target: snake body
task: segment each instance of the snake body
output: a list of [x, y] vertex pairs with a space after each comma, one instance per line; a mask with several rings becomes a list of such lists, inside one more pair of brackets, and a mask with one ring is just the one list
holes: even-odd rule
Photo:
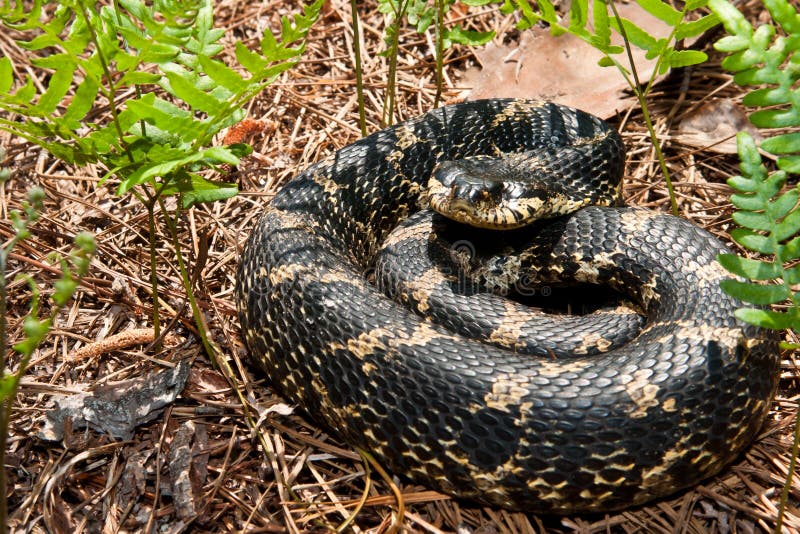
[[[553, 356], [553, 350], [575, 338], [575, 331], [552, 317], [540, 325], [544, 357], [521, 353], [509, 317], [518, 312], [477, 314], [475, 330], [488, 330], [484, 340], [470, 339], [441, 325], [451, 312], [420, 312], [441, 305], [459, 308], [451, 279], [411, 265], [386, 270], [385, 261], [405, 261], [408, 249], [429, 250], [433, 241], [465, 239], [461, 225], [442, 226], [439, 216], [418, 212], [430, 178], [444, 162], [487, 157], [531, 158], [530, 168], [560, 188], [573, 183], [577, 197], [558, 196], [550, 205], [577, 207], [615, 197], [624, 159], [620, 137], [602, 121], [577, 110], [543, 102], [495, 99], [451, 105], [380, 131], [343, 148], [296, 176], [278, 192], [246, 243], [236, 278], [237, 305], [244, 338], [254, 359], [280, 392], [352, 445], [370, 452], [394, 472], [448, 494], [510, 509], [543, 512], [608, 511], [639, 504], [692, 485], [720, 470], [748, 444], [765, 419], [778, 382], [776, 339], [736, 321], [732, 313], [741, 304], [720, 291], [718, 281], [726, 276], [715, 257], [726, 249], [713, 236], [681, 219], [640, 209], [598, 206], [507, 232], [518, 253], [511, 255], [482, 229], [466, 239], [487, 243], [482, 263], [450, 258], [484, 282], [513, 268], [548, 284], [567, 280], [610, 285], [635, 300], [647, 319], [640, 333], [626, 344], [614, 340]], [[392, 281], [407, 286], [391, 299], [376, 287]], [[383, 245], [383, 256], [375, 273], [376, 254]], [[396, 271], [409, 275], [394, 281]]]

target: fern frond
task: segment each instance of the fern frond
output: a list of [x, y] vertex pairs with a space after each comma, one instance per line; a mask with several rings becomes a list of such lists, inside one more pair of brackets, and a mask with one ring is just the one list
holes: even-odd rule
[[[715, 48], [728, 54], [722, 62], [724, 68], [734, 73], [734, 81], [741, 86], [758, 88], [751, 91], [742, 99], [745, 105], [756, 109], [750, 113], [750, 121], [760, 128], [768, 129], [794, 127], [800, 126], [800, 97], [794, 87], [800, 78], [800, 70], [797, 66], [800, 62], [800, 13], [786, 0], [763, 0], [775, 24], [764, 24], [755, 29], [735, 6], [726, 0], [709, 0], [709, 6], [721, 18], [728, 35], [715, 43]], [[784, 133], [772, 136], [761, 144], [761, 148], [778, 156], [777, 164], [780, 169], [793, 173], [800, 173], [800, 136], [796, 133]]]
[[733, 220], [740, 227], [731, 232], [732, 239], [743, 247], [766, 257], [759, 259], [746, 258], [733, 254], [721, 254], [718, 261], [728, 270], [742, 279], [721, 281], [721, 286], [727, 293], [745, 302], [759, 306], [787, 304], [786, 311], [769, 310], [758, 308], [744, 308], [737, 310], [736, 315], [741, 320], [766, 328], [800, 330], [800, 292], [793, 290], [793, 285], [800, 283], [800, 266], [792, 264], [800, 255], [800, 238], [795, 237], [800, 229], [800, 212], [797, 208], [800, 192], [796, 187], [782, 193], [788, 174], [781, 170], [769, 173], [763, 163], [753, 138], [747, 132], [741, 132], [737, 138], [742, 174], [729, 179], [728, 184], [738, 192], [730, 197], [737, 210], [733, 215]]
[[[393, 21], [398, 17], [403, 18], [419, 33], [425, 33], [437, 19], [437, 7], [426, 0], [378, 0], [378, 9]], [[495, 37], [495, 31], [485, 32], [465, 29], [457, 24], [444, 27], [441, 37], [444, 48], [448, 48], [457, 43], [470, 46], [479, 46], [485, 44]], [[498, 2], [498, 0], [460, 0], [462, 4], [471, 7], [478, 7]], [[449, 12], [456, 0], [443, 0], [442, 5], [443, 15]], [[387, 34], [385, 40], [387, 44], [391, 45], [392, 39], [391, 35], [393, 24], [387, 24]]]
[[[0, 120], [0, 128], [30, 140], [69, 162], [97, 162], [120, 178], [119, 194], [142, 184], [181, 195], [192, 184], [201, 184], [192, 173], [200, 168], [235, 162], [234, 152], [204, 151], [217, 133], [242, 119], [244, 104], [300, 59], [307, 33], [319, 14], [323, 0], [314, 0], [301, 14], [282, 18], [280, 36], [265, 30], [258, 51], [250, 51], [240, 43], [236, 44], [237, 67], [229, 67], [220, 60], [222, 30], [213, 27], [213, 12], [210, 0], [190, 0], [185, 2], [125, 0], [98, 9], [86, 0], [60, 1], [52, 16], [46, 14], [40, 1], [27, 8], [24, 3], [0, 5], [0, 19], [5, 25], [34, 31], [35, 37], [19, 44], [32, 50], [52, 49], [56, 52], [33, 61], [37, 67], [52, 71], [43, 92], [28, 78], [14, 80], [14, 68], [8, 57], [0, 60], [0, 109], [27, 118], [23, 121]], [[100, 96], [111, 106], [112, 121], [97, 125], [87, 119]], [[129, 100], [117, 110], [116, 95], [133, 86], [144, 96]], [[173, 150], [152, 150], [153, 144], [161, 144]], [[165, 92], [165, 98], [154, 96], [155, 88]], [[179, 183], [173, 188], [165, 188], [173, 179]], [[223, 190], [229, 195], [236, 190], [228, 187]], [[186, 198], [200, 198], [204, 195], [190, 195]]]
[[[769, 173], [763, 164], [755, 142], [748, 134], [740, 133], [738, 140], [742, 174], [727, 181], [738, 192], [731, 196], [731, 202], [740, 210], [733, 214], [733, 221], [740, 227], [731, 232], [732, 238], [743, 247], [763, 255], [766, 259], [747, 259], [732, 255], [722, 255], [720, 260], [724, 267], [746, 281], [726, 281], [721, 285], [725, 291], [745, 302], [757, 305], [787, 304], [786, 311], [745, 308], [736, 313], [740, 319], [767, 328], [800, 330], [800, 294], [792, 289], [800, 280], [800, 266], [794, 264], [800, 256], [800, 191], [796, 187], [783, 192], [789, 173], [800, 173], [800, 133], [790, 132], [773, 135], [761, 142], [760, 148], [777, 156], [778, 171]], [[743, 97], [743, 104], [753, 109], [749, 115], [751, 122], [767, 133], [773, 129], [800, 126], [800, 97], [795, 88], [800, 76], [800, 13], [785, 0], [762, 0], [774, 21], [754, 28], [739, 10], [727, 0], [709, 0], [709, 6], [721, 19], [728, 35], [715, 43], [715, 48], [727, 54], [722, 63], [723, 67], [734, 73], [734, 81], [741, 86], [755, 88]]]
[[[635, 0], [640, 7], [666, 24], [672, 30], [667, 38], [658, 38], [628, 19], [609, 16], [608, 0], [592, 0], [592, 16], [589, 18], [589, 0], [572, 0], [568, 23], [564, 23], [550, 0], [537, 0], [535, 8], [529, 0], [504, 0], [503, 11], [509, 13], [517, 9], [522, 16], [517, 29], [526, 29], [540, 22], [547, 23], [553, 35], [569, 33], [583, 40], [605, 55], [598, 63], [602, 66], [615, 66], [621, 71], [630, 85], [635, 88], [629, 72], [616, 57], [626, 51], [622, 46], [611, 45], [611, 29], [624, 35], [630, 44], [645, 51], [647, 59], [658, 59], [657, 73], [662, 74], [670, 69], [698, 64], [707, 60], [707, 55], [700, 51], [675, 49], [676, 41], [697, 36], [714, 27], [719, 21], [715, 14], [706, 14], [692, 20], [689, 14], [706, 6], [708, 0], [696, 0], [684, 3], [682, 10], [678, 10], [662, 0]], [[648, 85], [648, 89], [654, 78], [655, 72]]]

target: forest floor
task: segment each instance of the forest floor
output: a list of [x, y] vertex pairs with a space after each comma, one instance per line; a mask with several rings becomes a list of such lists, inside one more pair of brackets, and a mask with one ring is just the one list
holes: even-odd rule
[[[350, 526], [353, 532], [387, 532], [397, 518], [398, 502], [389, 485], [366, 467], [361, 457], [281, 398], [247, 360], [233, 302], [234, 273], [242, 244], [274, 191], [300, 170], [360, 137], [349, 2], [337, 0], [328, 3], [310, 34], [303, 61], [283, 75], [252, 103], [247, 116], [255, 121], [247, 131], [255, 152], [225, 179], [239, 182], [239, 196], [192, 209], [180, 224], [180, 237], [197, 281], [197, 294], [212, 336], [240, 377], [250, 413], [260, 420], [257, 437], [246, 422], [245, 409], [220, 371], [214, 369], [197, 339], [166, 230], [162, 229], [158, 265], [164, 321], [171, 329], [160, 352], [143, 343], [116, 348], [96, 344], [125, 331], [149, 332], [151, 320], [147, 215], [141, 203], [114, 193], [115, 183], [99, 184], [101, 169], [68, 167], [34, 146], [0, 132], [0, 144], [7, 147], [12, 178], [0, 187], [0, 235], [5, 242], [12, 235], [7, 213], [20, 206], [29, 187], [39, 184], [46, 192], [43, 217], [11, 258], [7, 279], [11, 341], [18, 340], [31, 295], [20, 273], [31, 275], [47, 293], [58, 270], [48, 258], [52, 252], [67, 253], [77, 231], [93, 231], [99, 248], [89, 273], [25, 375], [11, 425], [7, 461], [11, 526], [27, 532], [323, 532], [336, 529], [352, 514], [368, 486], [365, 503]], [[776, 523], [781, 493], [787, 478], [798, 399], [798, 372], [793, 354], [783, 354], [780, 389], [764, 428], [741, 457], [717, 476], [669, 498], [618, 513], [565, 516], [540, 516], [478, 507], [396, 479], [405, 509], [401, 522], [409, 531], [474, 533], [581, 532], [771, 532]], [[648, 99], [676, 189], [680, 214], [730, 243], [731, 207], [726, 179], [737, 173], [737, 156], [693, 141], [688, 131], [699, 114], [740, 129], [735, 119], [741, 95], [707, 40], [696, 44], [712, 55], [708, 63], [661, 78]], [[592, 111], [604, 100], [607, 119], [620, 129], [628, 149], [624, 202], [668, 212], [670, 202], [638, 104], [617, 86], [581, 107], [581, 96], [556, 69], [556, 85], [541, 91], [521, 56], [533, 46], [514, 27], [515, 19], [490, 6], [449, 14], [470, 29], [497, 29], [493, 52], [456, 45], [445, 52], [445, 104], [468, 97], [474, 84], [483, 84], [480, 96], [496, 96], [501, 68], [534, 97], [553, 97]], [[59, 440], [47, 442], [40, 433], [57, 397], [92, 391], [118, 394], [166, 372], [188, 372], [185, 390], [151, 420], [138, 424], [129, 440], [113, 439], [101, 432], [66, 428]], [[436, 89], [432, 38], [405, 27], [400, 34], [396, 121], [412, 117], [433, 108]], [[388, 67], [383, 51], [384, 18], [372, 1], [360, 3], [368, 132], [380, 130]], [[216, 21], [231, 46], [236, 39], [255, 42], [263, 27], [279, 28], [278, 15], [299, 11], [298, 2], [223, 2], [216, 5]], [[784, 517], [784, 531], [800, 531], [800, 481], [794, 476]], [[20, 65], [29, 65], [30, 52], [20, 49], [8, 35], [0, 37], [0, 50]], [[554, 45], [566, 57], [581, 57], [584, 45]], [[739, 6], [757, 18], [758, 2]], [[47, 75], [30, 67], [33, 77]], [[189, 446], [189, 460], [179, 454]]]

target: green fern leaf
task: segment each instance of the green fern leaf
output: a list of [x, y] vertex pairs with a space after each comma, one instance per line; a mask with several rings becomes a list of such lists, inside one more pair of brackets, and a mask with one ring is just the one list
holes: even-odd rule
[[727, 180], [728, 185], [734, 189], [745, 192], [753, 193], [759, 190], [759, 183], [754, 180], [740, 176], [734, 176]]
[[[661, 65], [670, 68], [680, 68], [703, 63], [709, 58], [704, 52], [693, 50], [678, 50], [670, 49], [668, 53], [665, 54], [665, 59]], [[662, 73], [666, 72], [665, 68]]]
[[[798, 303], [798, 295], [791, 290], [792, 285], [800, 282], [800, 265], [787, 267], [784, 263], [796, 259], [800, 253], [800, 210], [798, 206], [800, 191], [796, 188], [780, 193], [786, 181], [786, 173], [781, 171], [768, 174], [755, 143], [749, 134], [742, 132], [737, 137], [742, 175], [728, 180], [729, 184], [740, 192], [731, 196], [731, 201], [740, 209], [733, 214], [733, 220], [741, 227], [731, 232], [732, 239], [744, 247], [768, 256], [772, 255], [773, 260], [744, 258], [733, 254], [722, 254], [718, 256], [719, 263], [730, 272], [745, 280], [725, 280], [720, 283], [723, 290], [732, 296], [750, 304], [765, 306], [787, 302]], [[737, 311], [737, 317], [744, 321], [767, 328], [793, 326], [800, 318], [795, 307], [787, 314], [765, 310], [746, 308]]]
[[180, 196], [182, 208], [187, 209], [198, 203], [202, 203], [213, 202], [230, 198], [238, 194], [238, 189], [237, 184], [217, 182], [209, 180], [196, 173], [186, 173], [175, 180], [174, 184], [163, 189], [164, 195], [176, 195]]
[[203, 70], [214, 82], [227, 89], [232, 93], [241, 93], [247, 90], [249, 84], [235, 71], [223, 63], [205, 56], [199, 56], [199, 62]]
[[90, 77], [86, 77], [77, 87], [72, 101], [68, 106], [63, 118], [66, 127], [73, 130], [77, 130], [81, 127], [80, 123], [91, 110], [97, 97], [100, 87], [97, 81]]
[[732, 216], [735, 223], [740, 226], [756, 230], [769, 231], [772, 227], [773, 222], [766, 214], [744, 211], [737, 211]]
[[491, 41], [495, 35], [494, 31], [485, 32], [472, 30], [465, 30], [458, 25], [452, 28], [446, 29], [443, 35], [445, 49], [454, 43], [472, 46], [481, 46]]
[[755, 305], [770, 305], [782, 302], [790, 297], [790, 291], [784, 285], [758, 284], [730, 279], [720, 281], [720, 285], [725, 292], [731, 295], [735, 295], [739, 299]]
[[[235, 56], [238, 62], [253, 75], [257, 74], [268, 65], [268, 61], [264, 60], [262, 56], [250, 50], [240, 42], [235, 43]], [[269, 37], [274, 43], [274, 36]]]
[[127, 108], [135, 119], [134, 124], [142, 119], [159, 130], [174, 134], [180, 139], [194, 139], [203, 132], [201, 125], [195, 121], [191, 113], [150, 93], [138, 99], [132, 99], [127, 102]]
[[790, 91], [782, 87], [767, 87], [754, 90], [745, 95], [742, 102], [745, 106], [752, 107], [760, 107], [773, 106], [788, 103], [790, 96]]
[[771, 228], [774, 236], [776, 240], [781, 241], [788, 239], [800, 232], [800, 210], [792, 212], [788, 215], [779, 223]]
[[742, 210], [753, 211], [757, 211], [765, 209], [767, 206], [767, 200], [760, 195], [738, 194], [731, 194], [731, 201], [735, 207]]
[[569, 32], [579, 32], [583, 31], [588, 21], [588, 1], [573, 1], [571, 3], [569, 15], [570, 15]]
[[225, 106], [224, 102], [219, 102], [209, 94], [197, 88], [197, 84], [192, 82], [184, 77], [168, 72], [166, 76], [170, 84], [171, 93], [179, 98], [195, 110], [199, 110], [207, 113], [210, 115], [217, 115], [225, 110]]
[[749, 45], [749, 40], [747, 37], [739, 35], [730, 35], [722, 38], [714, 43], [714, 48], [719, 51], [729, 53], [739, 52], [745, 50]]
[[76, 65], [71, 61], [69, 57], [62, 57], [63, 63], [61, 67], [56, 70], [50, 78], [47, 89], [41, 96], [36, 105], [30, 109], [30, 112], [40, 116], [51, 116], [69, 91], [71, 86]]
[[779, 261], [788, 262], [800, 258], [800, 235], [788, 241], [781, 249], [779, 256]]
[[708, 4], [712, 11], [720, 18], [727, 33], [731, 36], [735, 36], [742, 39], [746, 39], [749, 42], [753, 32], [753, 28], [742, 13], [732, 4], [726, 0], [708, 0]]
[[[692, 21], [682, 22], [678, 27], [675, 34], [675, 40], [681, 40], [688, 39], [697, 37], [707, 32], [719, 24], [719, 18], [714, 14], [709, 14]], [[690, 10], [697, 9], [698, 7], [686, 7]]]
[[604, 0], [593, 0], [593, 18], [595, 33], [593, 40], [592, 45], [602, 50], [611, 46], [611, 28], [609, 20], [607, 7]]
[[5, 57], [0, 57], [0, 99], [4, 93], [5, 94], [9, 92], [13, 84], [13, 67], [10, 58], [3, 56]]
[[[647, 32], [628, 19], [621, 18], [622, 28], [631, 44], [647, 52], [646, 56], [650, 59], [654, 59], [667, 43], [666, 39], [658, 39]], [[614, 29], [619, 32], [621, 28], [615, 19], [611, 19], [611, 24]]]
[[549, 0], [538, 0], [537, 3], [541, 12], [541, 17], [543, 20], [552, 24], [559, 24], [559, 18], [553, 3]]
[[760, 253], [765, 255], [776, 254], [776, 250], [772, 240], [768, 236], [743, 228], [734, 228], [730, 234], [733, 240], [745, 248], [752, 251]]
[[800, 15], [787, 0], [764, 0], [764, 4], [767, 8], [773, 20], [777, 21], [785, 33], [789, 35], [795, 35], [800, 34]]
[[718, 260], [725, 269], [738, 276], [752, 280], [766, 281], [775, 279], [781, 275], [781, 268], [780, 264], [766, 261], [740, 257], [734, 254], [727, 253], [718, 255]]
[[792, 286], [800, 283], [800, 265], [795, 265], [795, 266], [785, 269], [784, 275], [784, 279], [789, 286]]
[[[791, 211], [797, 205], [798, 197], [800, 197], [800, 191], [795, 188], [779, 196], [776, 200], [769, 202], [766, 208], [767, 213], [775, 220], [779, 220], [789, 216]], [[760, 210], [764, 208], [756, 208]]]
[[796, 155], [791, 156], [787, 156], [779, 158], [777, 162], [778, 167], [782, 170], [789, 173], [796, 174], [800, 174], [800, 156]]
[[749, 308], [742, 308], [735, 311], [735, 316], [742, 321], [762, 328], [776, 330], [784, 330], [793, 327], [793, 319], [790, 314], [768, 310]]
[[764, 140], [761, 144], [762, 149], [777, 155], [788, 154], [800, 152], [800, 133], [793, 133], [778, 135]]
[[649, 13], [660, 20], [664, 22], [671, 27], [677, 26], [681, 21], [683, 17], [682, 13], [678, 11], [668, 4], [660, 0], [636, 0], [639, 5]]

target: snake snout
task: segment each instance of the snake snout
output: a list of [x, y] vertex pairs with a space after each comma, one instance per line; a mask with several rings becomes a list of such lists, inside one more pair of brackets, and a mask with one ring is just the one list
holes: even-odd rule
[[463, 223], [486, 228], [495, 227], [503, 218], [500, 213], [508, 206], [509, 178], [507, 170], [494, 158], [486, 156], [475, 157], [454, 161], [446, 161], [439, 163], [430, 179], [426, 195], [430, 207], [445, 216]]

